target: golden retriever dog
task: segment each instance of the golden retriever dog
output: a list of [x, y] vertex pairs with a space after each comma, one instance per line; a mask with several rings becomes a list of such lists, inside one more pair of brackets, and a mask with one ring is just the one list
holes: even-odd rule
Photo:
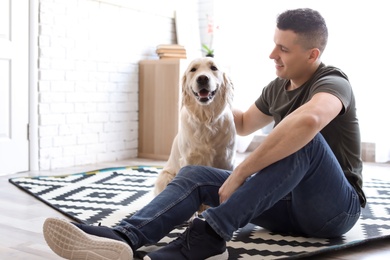
[[179, 130], [173, 142], [170, 155], [168, 161], [159, 174], [156, 182], [154, 191], [155, 195], [159, 194], [173, 179], [179, 171], [181, 167], [188, 165], [198, 165], [211, 166], [223, 169], [232, 170], [234, 165], [236, 132], [232, 113], [233, 91], [233, 85], [229, 77], [222, 71], [218, 67], [214, 59], [205, 57], [196, 59], [191, 62], [185, 72], [181, 80], [182, 93], [181, 100], [181, 105], [179, 115]]

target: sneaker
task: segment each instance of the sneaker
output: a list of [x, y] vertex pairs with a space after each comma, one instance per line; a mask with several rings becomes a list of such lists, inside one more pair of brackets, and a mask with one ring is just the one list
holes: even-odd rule
[[79, 260], [85, 260], [89, 259], [100, 260], [133, 260], [133, 250], [120, 235], [120, 234], [110, 228], [101, 226], [92, 226], [67, 222], [69, 221], [53, 218], [49, 218], [44, 221], [43, 230], [44, 238], [51, 249], [58, 255], [66, 259]]
[[195, 218], [188, 229], [175, 240], [163, 248], [149, 254], [142, 259], [147, 260], [165, 260], [169, 259], [180, 260], [224, 260], [228, 259], [228, 253], [226, 247], [226, 242], [219, 236], [215, 232], [206, 222], [198, 218]]

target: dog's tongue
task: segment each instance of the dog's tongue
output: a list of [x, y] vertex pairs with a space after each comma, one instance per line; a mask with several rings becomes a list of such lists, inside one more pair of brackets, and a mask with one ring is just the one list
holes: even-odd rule
[[205, 89], [203, 89], [199, 92], [199, 96], [205, 98], [203, 97], [208, 97], [209, 93], [210, 92]]

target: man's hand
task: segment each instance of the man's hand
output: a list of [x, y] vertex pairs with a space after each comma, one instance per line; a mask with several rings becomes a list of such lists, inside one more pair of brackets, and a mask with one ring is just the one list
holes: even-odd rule
[[244, 183], [245, 179], [246, 178], [240, 178], [236, 172], [234, 170], [232, 173], [220, 188], [219, 191], [220, 202], [221, 204], [229, 199], [232, 194]]

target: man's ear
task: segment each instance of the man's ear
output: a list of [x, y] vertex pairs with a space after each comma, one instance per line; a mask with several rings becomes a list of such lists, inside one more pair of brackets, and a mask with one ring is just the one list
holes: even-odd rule
[[310, 52], [309, 59], [312, 60], [310, 61], [314, 63], [315, 62], [319, 59], [321, 52], [318, 48], [314, 48], [310, 50]]

